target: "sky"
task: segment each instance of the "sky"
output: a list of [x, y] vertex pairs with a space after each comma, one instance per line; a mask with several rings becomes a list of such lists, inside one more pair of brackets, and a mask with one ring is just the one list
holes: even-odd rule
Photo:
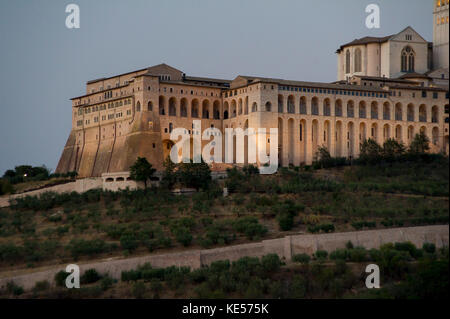
[[[432, 41], [433, 0], [182, 0], [0, 0], [0, 174], [18, 165], [44, 165], [54, 171], [71, 129], [71, 98], [84, 94], [86, 81], [136, 70], [164, 62], [181, 70], [188, 75], [232, 79], [239, 75], [253, 75], [307, 81], [332, 82], [337, 78], [337, 58], [335, 52], [340, 45], [364, 36], [383, 36], [393, 34], [411, 26], [428, 41]], [[380, 7], [381, 24], [379, 29], [366, 29], [366, 6], [373, 3]], [[67, 14], [64, 8], [72, 3], [80, 7], [80, 29], [68, 29], [65, 24]]]

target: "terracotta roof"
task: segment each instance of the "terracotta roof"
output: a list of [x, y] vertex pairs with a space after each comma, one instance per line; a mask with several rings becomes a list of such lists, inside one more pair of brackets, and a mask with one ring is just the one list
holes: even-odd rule
[[402, 79], [413, 78], [417, 78], [430, 79], [430, 77], [424, 74], [416, 73], [417, 72], [414, 72], [410, 73], [406, 73], [403, 75], [399, 77]]

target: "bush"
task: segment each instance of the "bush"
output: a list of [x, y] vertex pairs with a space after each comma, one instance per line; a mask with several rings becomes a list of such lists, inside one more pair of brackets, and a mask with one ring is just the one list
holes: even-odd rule
[[14, 282], [10, 281], [9, 283], [8, 281], [6, 288], [7, 292], [16, 296], [18, 296], [24, 293], [24, 289], [20, 286], [16, 285]]
[[101, 279], [101, 277], [95, 269], [89, 269], [84, 272], [84, 273], [80, 278], [80, 282], [83, 284], [87, 284], [94, 283]]
[[434, 254], [436, 252], [436, 248], [435, 244], [431, 243], [424, 243], [422, 247], [423, 251], [427, 252], [425, 253]]
[[186, 247], [190, 245], [192, 241], [193, 237], [189, 231], [188, 228], [184, 227], [177, 227], [174, 231], [174, 235], [177, 241]]
[[139, 245], [139, 240], [135, 237], [134, 233], [130, 232], [125, 232], [127, 233], [122, 234], [120, 238], [120, 243], [123, 249], [127, 250], [131, 252], [135, 250]]
[[132, 287], [132, 291], [131, 291], [134, 298], [138, 299], [142, 299], [144, 297], [144, 293], [145, 295], [147, 289], [144, 283], [142, 282], [136, 282]]
[[281, 265], [281, 261], [278, 255], [276, 254], [270, 254], [263, 256], [261, 259], [261, 264], [264, 272], [267, 274], [278, 271]]
[[59, 287], [66, 287], [66, 278], [71, 274], [65, 271], [62, 270], [57, 273], [56, 273], [54, 278], [55, 280], [56, 285]]
[[37, 282], [36, 283], [33, 289], [34, 292], [39, 292], [47, 290], [50, 288], [50, 283], [46, 280]]
[[264, 235], [268, 231], [266, 227], [262, 225], [258, 222], [257, 218], [253, 217], [243, 217], [234, 221], [233, 226], [236, 231], [245, 234], [246, 237], [251, 240], [258, 239]]
[[317, 250], [314, 255], [316, 259], [321, 260], [327, 259], [328, 255], [328, 252], [324, 250]]
[[277, 217], [280, 229], [283, 231], [288, 231], [292, 229], [294, 222], [294, 217], [289, 213], [282, 213], [277, 216]]
[[309, 264], [310, 260], [311, 259], [309, 255], [304, 253], [300, 253], [302, 254], [296, 254], [292, 256], [292, 261], [301, 263], [302, 264]]

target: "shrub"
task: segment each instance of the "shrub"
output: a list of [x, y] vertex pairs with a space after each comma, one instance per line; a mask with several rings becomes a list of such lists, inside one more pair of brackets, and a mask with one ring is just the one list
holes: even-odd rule
[[83, 284], [88, 284], [96, 282], [101, 279], [101, 277], [95, 269], [89, 269], [84, 272], [84, 273], [80, 278], [80, 282]]
[[127, 250], [131, 252], [135, 250], [139, 245], [139, 241], [134, 234], [135, 233], [130, 232], [126, 232], [122, 234], [120, 238], [120, 243], [123, 249]]
[[294, 217], [289, 213], [280, 213], [282, 214], [278, 214], [277, 218], [278, 220], [279, 226], [282, 231], [288, 231], [292, 229], [294, 222]]
[[292, 256], [292, 260], [295, 262], [298, 262], [302, 264], [309, 264], [310, 260], [311, 259], [309, 255], [304, 253], [300, 253], [302, 254], [296, 254]]
[[434, 254], [436, 252], [436, 248], [435, 244], [431, 243], [424, 243], [422, 247], [423, 251], [427, 252], [425, 253]]
[[50, 283], [46, 280], [37, 282], [36, 283], [33, 289], [34, 292], [39, 292], [47, 290], [50, 288]]
[[176, 240], [184, 246], [186, 247], [190, 245], [192, 241], [193, 237], [189, 231], [186, 227], [178, 227], [173, 231], [176, 239]]
[[142, 282], [135, 282], [132, 287], [132, 291], [131, 291], [134, 298], [138, 299], [142, 299], [147, 290], [145, 284]]
[[281, 265], [281, 261], [278, 255], [276, 254], [270, 254], [263, 256], [261, 259], [261, 263], [263, 270], [266, 274], [278, 271]]
[[243, 217], [234, 221], [233, 226], [236, 231], [245, 234], [246, 237], [251, 240], [256, 239], [258, 239], [264, 235], [268, 231], [266, 227], [262, 225], [258, 222], [257, 218], [253, 217]]
[[304, 298], [306, 293], [307, 287], [307, 283], [304, 277], [300, 275], [294, 275], [294, 276], [291, 283], [289, 287], [289, 298], [298, 299]]
[[65, 287], [66, 285], [66, 278], [71, 274], [65, 271], [62, 270], [57, 273], [56, 273], [54, 278], [55, 280], [56, 285], [60, 287]]
[[327, 259], [328, 255], [328, 252], [324, 250], [317, 250], [314, 255], [316, 259], [320, 260]]
[[8, 281], [6, 288], [7, 292], [16, 296], [18, 296], [24, 293], [24, 289], [20, 286], [16, 285], [14, 282], [10, 281], [9, 283]]

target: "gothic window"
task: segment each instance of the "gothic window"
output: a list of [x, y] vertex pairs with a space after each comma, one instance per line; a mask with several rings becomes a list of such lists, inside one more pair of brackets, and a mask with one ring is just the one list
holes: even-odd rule
[[415, 68], [415, 54], [411, 47], [407, 46], [402, 50], [401, 57], [401, 71], [404, 72], [414, 72]]
[[348, 49], [346, 52], [346, 64], [345, 62], [346, 68], [346, 73], [350, 73], [350, 52]]
[[354, 71], [357, 72], [361, 72], [362, 70], [362, 64], [361, 51], [358, 47], [355, 51], [354, 64], [355, 62]]

